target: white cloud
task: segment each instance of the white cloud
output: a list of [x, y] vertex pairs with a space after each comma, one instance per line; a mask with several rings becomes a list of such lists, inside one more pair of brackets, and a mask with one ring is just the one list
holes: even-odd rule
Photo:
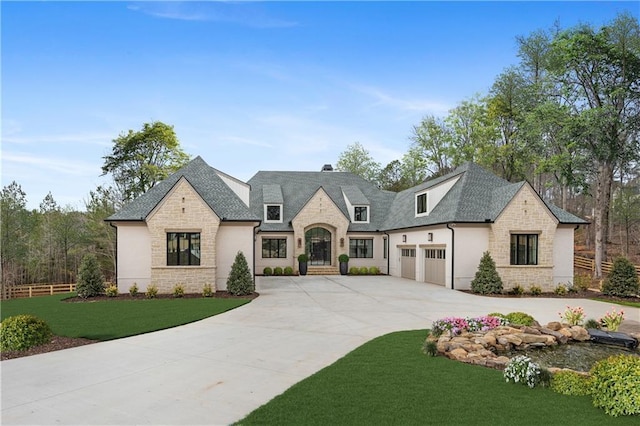
[[22, 144], [55, 143], [85, 143], [103, 146], [111, 146], [113, 137], [111, 134], [89, 133], [50, 135], [26, 136], [19, 136], [14, 132], [15, 136], [10, 134], [2, 136], [3, 143]]
[[452, 106], [435, 100], [414, 98], [405, 98], [393, 95], [377, 87], [362, 85], [350, 85], [351, 89], [374, 99], [373, 106], [381, 106], [393, 108], [402, 111], [409, 112], [432, 113], [436, 115], [441, 115], [446, 113]]
[[39, 171], [46, 170], [57, 173], [66, 175], [83, 176], [98, 176], [101, 172], [101, 168], [95, 164], [85, 162], [74, 159], [46, 157], [41, 157], [26, 153], [9, 153], [3, 152], [2, 158], [3, 168], [3, 179], [6, 175], [7, 169], [12, 170], [24, 170], [24, 167], [37, 167]]

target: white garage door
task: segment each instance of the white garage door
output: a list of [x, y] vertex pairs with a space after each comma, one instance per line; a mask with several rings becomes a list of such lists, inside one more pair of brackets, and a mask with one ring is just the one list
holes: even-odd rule
[[446, 266], [446, 249], [442, 248], [436, 248], [432, 249], [425, 249], [424, 270], [424, 278], [425, 282], [442, 285], [445, 286]]
[[401, 249], [401, 274], [402, 278], [406, 278], [410, 279], [415, 280], [416, 276], [416, 249]]

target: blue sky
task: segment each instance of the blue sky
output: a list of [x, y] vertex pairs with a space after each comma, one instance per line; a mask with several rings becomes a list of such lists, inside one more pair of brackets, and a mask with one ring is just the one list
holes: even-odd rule
[[140, 129], [143, 123], [158, 120], [173, 125], [184, 149], [192, 156], [201, 155], [210, 165], [245, 181], [259, 170], [319, 170], [324, 163], [334, 163], [348, 145], [359, 140], [382, 165], [402, 156], [408, 150], [411, 129], [426, 114], [441, 115], [476, 93], [485, 94], [498, 74], [517, 62], [515, 37], [551, 27], [557, 20], [563, 28], [586, 22], [598, 27], [625, 10], [639, 16], [638, 2], [127, 2], [3, 2], [1, 6], [2, 187], [16, 180], [27, 194], [28, 208], [36, 208], [50, 190], [58, 203], [81, 209], [89, 191], [109, 180], [100, 176], [104, 157], [121, 131]]

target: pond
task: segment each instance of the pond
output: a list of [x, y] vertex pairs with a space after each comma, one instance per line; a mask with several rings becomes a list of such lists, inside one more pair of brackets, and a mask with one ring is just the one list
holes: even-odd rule
[[511, 351], [505, 355], [511, 357], [518, 355], [526, 355], [541, 366], [547, 368], [553, 367], [562, 368], [567, 368], [578, 371], [588, 372], [597, 361], [608, 358], [609, 356], [623, 354], [628, 354], [640, 357], [640, 352], [637, 347], [635, 350], [630, 350], [620, 346], [614, 346], [589, 342], [584, 342], [580, 343], [572, 343], [542, 348], [530, 348], [525, 350]]

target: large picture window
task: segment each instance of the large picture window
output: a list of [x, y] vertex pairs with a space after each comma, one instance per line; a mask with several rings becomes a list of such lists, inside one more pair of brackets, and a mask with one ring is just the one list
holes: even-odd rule
[[352, 258], [373, 258], [373, 239], [350, 239], [349, 244], [350, 251], [349, 256]]
[[538, 234], [512, 234], [511, 237], [510, 260], [510, 265], [538, 265]]
[[201, 258], [200, 239], [200, 233], [183, 233], [171, 232], [167, 234], [167, 266], [196, 266], [200, 265]]
[[262, 238], [262, 258], [286, 258], [286, 238]]

